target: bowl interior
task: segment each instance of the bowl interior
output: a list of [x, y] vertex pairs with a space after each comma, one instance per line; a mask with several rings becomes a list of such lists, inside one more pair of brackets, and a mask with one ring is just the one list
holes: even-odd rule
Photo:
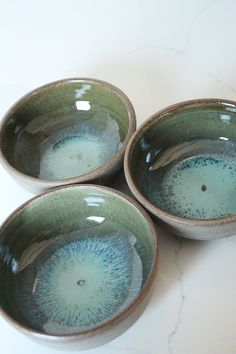
[[6, 314], [26, 328], [49, 334], [59, 335], [83, 332], [97, 327], [110, 320], [127, 307], [136, 299], [147, 280], [152, 268], [156, 252], [156, 241], [149, 224], [143, 215], [135, 206], [125, 199], [109, 190], [96, 187], [70, 187], [49, 193], [32, 201], [16, 213], [0, 230], [0, 304]]
[[209, 101], [192, 101], [177, 105], [161, 112], [148, 121], [137, 134], [134, 140], [129, 153], [129, 166], [131, 177], [136, 188], [147, 201], [156, 207], [172, 215], [192, 219], [217, 219], [236, 214], [236, 105], [227, 101], [207, 100]]
[[104, 83], [94, 81], [78, 80], [68, 80], [45, 86], [28, 95], [10, 111], [1, 131], [1, 152], [10, 165], [26, 175], [45, 180], [62, 180], [86, 174], [99, 168], [112, 158], [120, 149], [126, 137], [129, 127], [129, 112], [123, 96], [114, 88]]

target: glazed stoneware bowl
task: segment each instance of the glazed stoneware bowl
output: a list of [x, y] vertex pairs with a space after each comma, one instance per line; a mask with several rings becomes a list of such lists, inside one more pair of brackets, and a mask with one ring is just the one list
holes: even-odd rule
[[92, 185], [79, 185], [56, 189], [36, 197], [20, 207], [5, 221], [0, 230], [0, 296], [1, 314], [16, 328], [36, 341], [65, 350], [78, 350], [92, 348], [103, 344], [118, 336], [126, 330], [139, 318], [149, 301], [154, 284], [159, 256], [159, 249], [156, 231], [148, 215], [136, 202], [122, 194], [109, 188]]
[[18, 183], [33, 193], [64, 185], [88, 182], [104, 183], [122, 167], [124, 151], [130, 138], [136, 127], [135, 113], [131, 103], [124, 93], [109, 83], [92, 79], [77, 78], [62, 80], [45, 85], [29, 93], [17, 102], [6, 114], [1, 123], [0, 130], [0, 159], [5, 167]]
[[155, 216], [162, 224], [166, 228], [176, 235], [194, 239], [210, 240], [235, 234], [236, 230], [236, 102], [222, 99], [200, 99], [180, 103], [169, 107], [155, 114], [143, 124], [133, 136], [128, 146], [125, 157], [125, 173], [128, 184], [132, 192], [141, 204]]

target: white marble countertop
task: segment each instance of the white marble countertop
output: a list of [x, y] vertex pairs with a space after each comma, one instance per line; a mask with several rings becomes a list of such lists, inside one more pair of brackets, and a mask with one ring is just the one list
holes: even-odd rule
[[[207, 97], [236, 98], [236, 20], [236, 0], [152, 0], [111, 1], [107, 0], [50, 0], [32, 1], [0, 0], [0, 117], [20, 97], [28, 91], [42, 84], [62, 78], [79, 76], [103, 79], [116, 85], [127, 93], [135, 108], [139, 124], [153, 113], [170, 104], [192, 98]], [[142, 316], [127, 332], [105, 346], [88, 351], [93, 354], [236, 354], [236, 236], [208, 243], [176, 238], [160, 230], [161, 255], [158, 281], [151, 302]], [[56, 352], [36, 344], [19, 333], [0, 317], [0, 354], [52, 354]], [[11, 211], [32, 196], [17, 185], [0, 166], [0, 223]]]

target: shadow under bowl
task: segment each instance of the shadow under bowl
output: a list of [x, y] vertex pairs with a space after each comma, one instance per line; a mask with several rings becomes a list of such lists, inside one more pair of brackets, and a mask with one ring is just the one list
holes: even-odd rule
[[137, 203], [120, 193], [108, 188], [91, 185], [69, 186], [45, 193], [29, 201], [18, 209], [5, 221], [0, 230], [0, 295], [1, 313], [12, 325], [36, 341], [65, 350], [77, 350], [92, 348], [108, 342], [128, 329], [141, 315], [149, 301], [154, 283], [159, 255], [158, 241], [155, 229], [148, 215]]
[[143, 206], [152, 213], [163, 226], [176, 235], [194, 239], [209, 240], [236, 234], [236, 102], [222, 99], [199, 99], [179, 103], [166, 108], [155, 114], [149, 119], [136, 131], [127, 147], [124, 164], [125, 174], [129, 187], [134, 195]]
[[35, 193], [59, 186], [90, 181], [102, 183], [108, 179], [121, 168], [124, 153], [128, 142], [136, 127], [135, 113], [131, 103], [125, 94], [113, 85], [100, 80], [77, 78], [52, 82], [29, 93], [17, 102], [6, 114], [1, 123], [0, 130], [0, 159], [7, 171], [25, 188]]

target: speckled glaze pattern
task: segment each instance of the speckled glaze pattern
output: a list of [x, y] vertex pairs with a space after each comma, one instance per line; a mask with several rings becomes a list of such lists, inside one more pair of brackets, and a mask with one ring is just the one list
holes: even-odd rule
[[135, 113], [131, 103], [125, 94], [113, 85], [99, 80], [80, 78], [57, 81], [41, 87], [29, 93], [21, 99], [7, 112], [0, 125], [0, 159], [5, 167], [16, 180], [20, 184], [27, 189], [36, 192], [63, 185], [93, 181], [104, 182], [121, 168], [124, 152], [129, 139], [136, 128], [136, 122]]
[[235, 234], [236, 228], [236, 205], [235, 201], [236, 169], [235, 161], [236, 153], [236, 102], [218, 99], [199, 99], [180, 103], [169, 107], [155, 114], [143, 124], [133, 136], [128, 146], [125, 156], [125, 173], [128, 184], [133, 194], [159, 221], [163, 226], [176, 235], [196, 239], [209, 240]]
[[[148, 194], [151, 201], [162, 209], [175, 215], [202, 220], [221, 218], [236, 214], [236, 144], [220, 141], [201, 140], [178, 148], [178, 159], [168, 160], [167, 164], [160, 166], [159, 159], [151, 167], [148, 178]], [[187, 146], [192, 156], [185, 158], [184, 150]], [[177, 154], [173, 152], [172, 157]], [[196, 152], [199, 147], [200, 152]]]
[[27, 203], [10, 216], [0, 229], [0, 278], [3, 285], [0, 290], [1, 310], [6, 319], [22, 331], [35, 339], [54, 345], [60, 344], [61, 348], [67, 349], [74, 345], [79, 350], [103, 344], [122, 333], [139, 317], [149, 300], [157, 269], [158, 249], [156, 232], [146, 213], [135, 203], [120, 193], [108, 188], [89, 185], [82, 185], [58, 189], [35, 198]]

